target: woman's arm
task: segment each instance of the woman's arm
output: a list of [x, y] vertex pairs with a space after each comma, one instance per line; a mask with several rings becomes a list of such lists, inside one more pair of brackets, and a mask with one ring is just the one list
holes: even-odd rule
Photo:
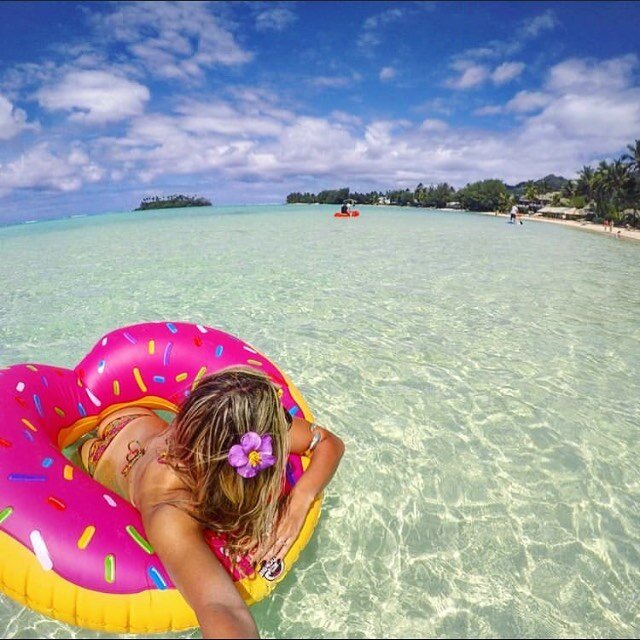
[[290, 431], [292, 453], [303, 454], [307, 452], [311, 460], [307, 469], [289, 494], [287, 507], [280, 519], [276, 530], [266, 550], [255, 558], [257, 562], [268, 561], [273, 558], [282, 559], [291, 547], [301, 530], [311, 504], [327, 485], [333, 476], [344, 452], [344, 444], [340, 438], [326, 429], [299, 418], [294, 418]]
[[257, 628], [249, 611], [229, 576], [204, 540], [201, 527], [189, 516], [174, 506], [162, 505], [145, 508], [141, 504], [141, 511], [146, 534], [151, 544], [163, 563], [172, 580], [187, 602], [194, 610], [201, 628], [203, 638], [259, 638]]

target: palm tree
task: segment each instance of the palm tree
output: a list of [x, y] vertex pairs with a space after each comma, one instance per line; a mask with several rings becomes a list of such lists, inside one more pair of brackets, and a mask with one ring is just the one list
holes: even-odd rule
[[499, 201], [498, 210], [503, 213], [507, 213], [514, 202], [514, 198], [506, 192], [499, 193]]
[[633, 226], [638, 226], [638, 204], [640, 201], [640, 140], [635, 140], [634, 144], [627, 146], [629, 153], [625, 153], [622, 157], [622, 161], [626, 164], [629, 175], [629, 180], [627, 196], [627, 202], [633, 210], [632, 221]]
[[622, 157], [622, 161], [626, 163], [631, 173], [635, 174], [640, 173], [640, 140], [635, 140], [634, 144], [626, 146], [630, 153], [625, 153]]
[[620, 213], [624, 210], [626, 204], [630, 203], [631, 192], [631, 188], [633, 181], [627, 165], [621, 160], [615, 160], [610, 166], [609, 177], [612, 199], [612, 203], [615, 209], [616, 217], [620, 217]]
[[589, 166], [585, 165], [579, 173], [576, 185], [576, 193], [585, 197], [589, 202], [593, 200], [593, 190], [594, 170]]
[[592, 195], [595, 204], [596, 214], [600, 219], [609, 215], [611, 207], [610, 204], [611, 189], [610, 172], [610, 167], [606, 161], [601, 161], [594, 173], [591, 181]]

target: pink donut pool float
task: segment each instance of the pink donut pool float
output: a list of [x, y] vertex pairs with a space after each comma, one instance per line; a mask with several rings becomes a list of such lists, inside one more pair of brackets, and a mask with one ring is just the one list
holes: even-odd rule
[[[173, 412], [202, 376], [237, 364], [261, 369], [281, 390], [281, 402], [289, 414], [314, 419], [299, 391], [278, 367], [249, 344], [225, 332], [201, 325], [177, 322], [142, 323], [118, 329], [102, 337], [74, 370], [43, 364], [16, 364], [0, 370], [0, 591], [45, 615], [82, 627], [118, 633], [148, 633], [197, 627], [195, 615], [177, 590], [145, 537], [139, 513], [131, 504], [90, 477], [84, 470], [72, 463], [61, 451], [95, 428], [102, 417], [119, 408], [134, 405]], [[310, 510], [302, 532], [280, 566], [263, 568], [258, 574], [245, 560], [246, 578], [231, 570], [222, 541], [209, 533], [205, 536], [212, 550], [226, 568], [246, 602], [251, 605], [268, 595], [291, 567], [310, 538], [319, 517], [321, 502], [318, 498]], [[309, 462], [304, 456], [291, 455], [287, 466], [285, 494], [296, 483]]]

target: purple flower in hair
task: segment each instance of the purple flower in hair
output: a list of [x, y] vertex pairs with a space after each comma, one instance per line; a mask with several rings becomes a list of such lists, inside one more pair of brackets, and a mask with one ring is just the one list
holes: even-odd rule
[[272, 440], [270, 435], [265, 435], [261, 436], [255, 432], [251, 431], [243, 435], [239, 444], [233, 445], [230, 450], [228, 456], [228, 460], [230, 465], [235, 468], [238, 474], [245, 478], [255, 477], [259, 472], [275, 464], [276, 458], [272, 453]]

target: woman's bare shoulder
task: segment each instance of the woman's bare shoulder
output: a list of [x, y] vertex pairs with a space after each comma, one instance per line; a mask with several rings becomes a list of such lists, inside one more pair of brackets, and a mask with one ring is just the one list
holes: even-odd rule
[[183, 482], [169, 465], [165, 464], [158, 460], [159, 455], [154, 455], [135, 479], [132, 494], [135, 506], [142, 512], [154, 510], [163, 505], [184, 501], [188, 501], [190, 494]]

